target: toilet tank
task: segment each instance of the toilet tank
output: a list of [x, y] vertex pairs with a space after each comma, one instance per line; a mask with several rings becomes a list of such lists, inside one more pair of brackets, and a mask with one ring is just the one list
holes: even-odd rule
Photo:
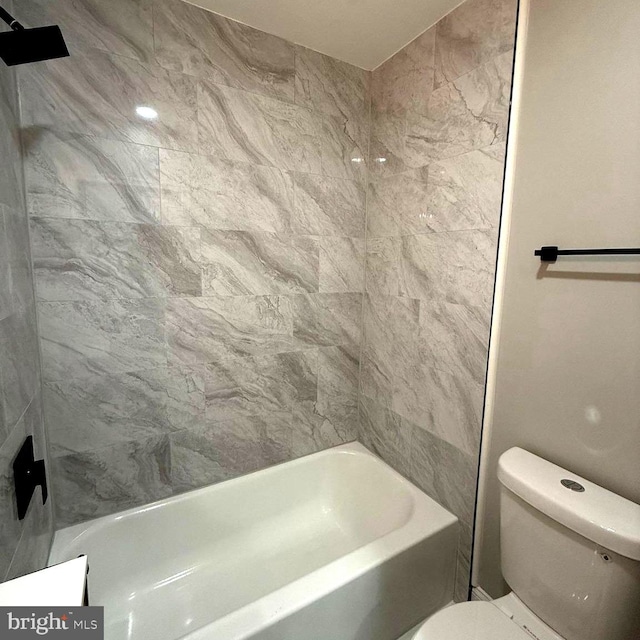
[[501, 562], [503, 576], [517, 597], [535, 614], [567, 640], [640, 640], [640, 506], [522, 449], [513, 448], [503, 454], [499, 461], [498, 477], [501, 484]]

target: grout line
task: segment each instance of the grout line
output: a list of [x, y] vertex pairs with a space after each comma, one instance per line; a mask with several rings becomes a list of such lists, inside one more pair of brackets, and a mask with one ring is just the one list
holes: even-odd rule
[[373, 87], [373, 73], [369, 72], [368, 129], [368, 133], [365, 168], [365, 174], [364, 187], [365, 191], [364, 204], [364, 244], [363, 267], [363, 287], [361, 307], [360, 334], [360, 344], [358, 378], [357, 409], [357, 440], [362, 442], [362, 419], [360, 403], [361, 396], [364, 395], [362, 388], [362, 373], [365, 348], [365, 309], [367, 304], [368, 258], [369, 239], [368, 234], [369, 202], [369, 190], [371, 155], [372, 121]]

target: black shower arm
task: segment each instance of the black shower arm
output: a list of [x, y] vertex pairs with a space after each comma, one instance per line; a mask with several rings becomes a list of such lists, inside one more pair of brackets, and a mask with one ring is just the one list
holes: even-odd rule
[[19, 22], [4, 9], [0, 6], [0, 18], [8, 25], [9, 25], [12, 30], [17, 31], [25, 29]]

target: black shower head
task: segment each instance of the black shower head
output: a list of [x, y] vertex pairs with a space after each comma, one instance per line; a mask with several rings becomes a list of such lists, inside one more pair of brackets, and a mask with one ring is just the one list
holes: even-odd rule
[[0, 56], [5, 63], [10, 66], [46, 60], [56, 58], [65, 57], [69, 55], [61, 30], [58, 26], [49, 26], [11, 31], [0, 33]]
[[69, 55], [61, 30], [58, 26], [50, 26], [26, 29], [5, 10], [0, 6], [0, 18], [10, 26], [12, 31], [0, 33], [0, 56], [6, 64], [10, 66], [46, 60], [56, 58], [65, 57]]

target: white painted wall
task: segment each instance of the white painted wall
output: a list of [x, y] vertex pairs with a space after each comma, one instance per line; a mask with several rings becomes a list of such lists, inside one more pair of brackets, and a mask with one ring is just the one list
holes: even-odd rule
[[254, 0], [186, 0], [191, 3], [227, 17], [368, 70], [373, 70], [421, 34], [460, 4], [461, 0], [271, 0], [267, 3]]
[[499, 454], [513, 446], [523, 447], [634, 501], [640, 502], [640, 257], [563, 259], [543, 269], [532, 251], [543, 244], [567, 247], [640, 247], [640, 2], [634, 0], [522, 0], [515, 86], [495, 320], [493, 327], [473, 582], [497, 597], [505, 588], [499, 568], [499, 506], [496, 467]]

